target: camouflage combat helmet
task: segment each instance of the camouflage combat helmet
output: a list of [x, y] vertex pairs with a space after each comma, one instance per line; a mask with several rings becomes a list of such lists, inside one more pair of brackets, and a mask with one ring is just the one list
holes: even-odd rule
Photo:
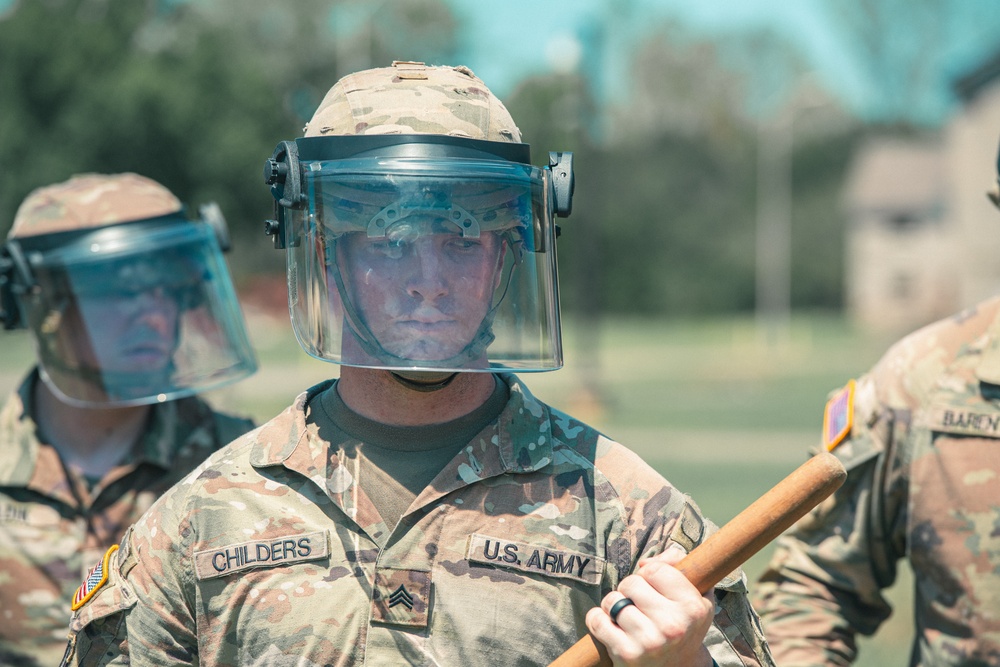
[[182, 204], [169, 190], [152, 180], [134, 173], [111, 174], [84, 174], [76, 176], [65, 182], [40, 188], [30, 193], [18, 209], [8, 238], [18, 238], [93, 228], [125, 222], [158, 217], [182, 211]]
[[521, 134], [504, 105], [468, 67], [427, 66], [422, 63], [395, 61], [391, 67], [373, 69], [345, 76], [332, 87], [305, 128], [304, 136], [400, 134], [434, 134], [502, 142], [521, 142]]

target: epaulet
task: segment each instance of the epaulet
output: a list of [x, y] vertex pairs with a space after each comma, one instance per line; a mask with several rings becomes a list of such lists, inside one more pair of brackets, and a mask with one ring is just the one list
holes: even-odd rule
[[851, 432], [854, 424], [854, 402], [856, 387], [856, 381], [852, 378], [844, 387], [834, 392], [827, 401], [824, 411], [822, 444], [826, 451], [832, 451], [846, 439]]

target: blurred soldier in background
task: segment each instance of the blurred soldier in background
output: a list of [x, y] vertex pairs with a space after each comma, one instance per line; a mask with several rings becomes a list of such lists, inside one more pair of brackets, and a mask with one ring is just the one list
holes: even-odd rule
[[70, 611], [88, 598], [90, 583], [77, 590], [88, 569], [160, 495], [219, 447], [254, 427], [250, 421], [217, 413], [193, 394], [244, 378], [255, 371], [256, 363], [216, 236], [225, 227], [220, 215], [210, 216], [213, 223], [185, 219], [180, 202], [165, 187], [136, 174], [90, 175], [33, 191], [20, 206], [0, 258], [0, 290], [5, 328], [27, 327], [33, 335], [39, 361], [0, 410], [0, 665], [55, 665], [63, 654]]
[[[1000, 665], [1000, 298], [995, 297], [959, 314], [920, 330], [899, 341], [866, 375], [833, 393], [825, 409], [823, 445], [841, 459], [850, 473], [844, 486], [779, 540], [777, 550], [756, 591], [766, 634], [778, 663], [784, 667], [852, 664], [857, 655], [856, 634], [872, 635], [892, 610], [880, 592], [895, 582], [898, 562], [907, 558], [914, 573], [915, 641], [908, 664], [927, 667]], [[995, 204], [1000, 202], [1000, 190], [990, 194]]]
[[590, 629], [621, 664], [771, 665], [739, 571], [714, 595], [703, 596], [671, 565], [714, 529], [692, 502], [625, 448], [535, 398], [512, 372], [554, 370], [562, 365], [553, 216], [570, 214], [573, 171], [569, 155], [551, 153], [548, 168], [531, 167], [528, 147], [504, 106], [469, 69], [396, 63], [345, 77], [331, 89], [307, 127], [305, 138], [281, 143], [264, 171], [279, 205], [269, 230], [287, 251], [290, 312], [297, 338], [309, 355], [342, 365], [339, 379], [311, 387], [277, 418], [210, 458], [206, 466], [152, 509], [105, 560], [110, 578], [73, 618], [69, 660], [89, 665], [128, 659], [154, 665], [321, 664], [505, 665], [549, 663]]

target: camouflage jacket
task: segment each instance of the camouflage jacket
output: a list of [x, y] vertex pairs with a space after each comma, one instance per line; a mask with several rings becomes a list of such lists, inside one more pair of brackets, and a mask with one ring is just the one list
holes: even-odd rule
[[[178, 665], [545, 665], [585, 634], [584, 615], [645, 556], [660, 552], [673, 539], [689, 549], [713, 529], [691, 502], [625, 448], [535, 399], [514, 376], [504, 376], [512, 391], [506, 408], [420, 493], [395, 528], [386, 526], [356, 482], [356, 471], [340, 464], [340, 443], [322, 441], [306, 420], [309, 400], [332, 385], [324, 382], [301, 395], [287, 411], [213, 456], [156, 504], [108, 559], [109, 579], [73, 618], [70, 664], [127, 664], [129, 650], [133, 665]], [[773, 665], [747, 598], [742, 572], [736, 572], [719, 591], [715, 623], [706, 642], [719, 665]]]
[[213, 451], [254, 426], [251, 422], [213, 413], [204, 402], [193, 398], [155, 406], [148, 431], [132, 455], [112, 470], [91, 490], [76, 474], [69, 478], [54, 448], [38, 441], [31, 405], [32, 390], [39, 375], [34, 371], [0, 409], [0, 665], [56, 665], [65, 650], [71, 598], [89, 568], [156, 499]]
[[914, 573], [915, 635], [911, 666], [1000, 665], [1000, 300], [990, 300], [969, 311], [922, 329], [898, 342], [869, 373], [834, 396], [828, 404], [825, 441], [850, 471], [846, 484], [779, 541], [779, 547], [756, 592], [766, 633], [779, 665], [850, 665], [856, 655], [855, 633], [872, 634], [891, 611], [880, 591], [894, 582], [899, 559], [908, 559]]

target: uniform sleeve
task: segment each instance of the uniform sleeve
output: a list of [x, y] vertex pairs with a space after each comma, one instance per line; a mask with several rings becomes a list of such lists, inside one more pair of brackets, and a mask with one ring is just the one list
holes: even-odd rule
[[[741, 569], [737, 569], [715, 587], [716, 609], [714, 620], [704, 641], [717, 667], [770, 667], [774, 666], [759, 620], [749, 601], [745, 575]], [[676, 543], [689, 552], [718, 529], [714, 524], [703, 517], [699, 508], [690, 498], [683, 497], [683, 505], [678, 515], [676, 508], [665, 507], [658, 521], [649, 530], [636, 532], [639, 539], [637, 552], [639, 556], [632, 565], [634, 572], [639, 560], [660, 554], [670, 543]], [[681, 496], [676, 490], [672, 495]]]
[[120, 558], [122, 551], [116, 544], [109, 553], [107, 578], [103, 579], [93, 579], [93, 570], [74, 597], [68, 643], [59, 667], [82, 666], [115, 665], [128, 664], [124, 620], [125, 613], [134, 602], [134, 597], [120, 575]]
[[126, 534], [117, 553], [107, 586], [73, 614], [69, 644], [63, 664], [90, 667], [125, 664], [157, 666], [198, 664], [198, 649], [195, 618], [192, 609], [193, 587], [186, 574], [190, 564], [185, 555], [186, 543], [169, 508], [172, 504], [169, 494], [155, 504]]
[[190, 534], [183, 513], [174, 513], [169, 509], [184, 505], [180, 498], [165, 496], [162, 500], [171, 502], [158, 502], [134, 528], [132, 538], [133, 558], [122, 569], [122, 575], [134, 594], [136, 602], [125, 615], [124, 621], [128, 652], [141, 659], [132, 662], [153, 667], [172, 665], [199, 665], [196, 616], [194, 610], [195, 587], [192, 575], [193, 568], [186, 534]]
[[905, 439], [908, 417], [876, 403], [871, 378], [863, 378], [858, 384], [854, 424], [849, 435], [830, 450], [842, 460], [849, 474], [843, 486], [778, 540], [776, 550], [755, 591], [755, 599], [774, 658], [783, 667], [810, 665], [850, 665], [857, 656], [856, 634], [871, 635], [892, 611], [881, 592], [896, 580], [896, 564], [905, 551], [905, 469], [900, 459], [900, 440]]

